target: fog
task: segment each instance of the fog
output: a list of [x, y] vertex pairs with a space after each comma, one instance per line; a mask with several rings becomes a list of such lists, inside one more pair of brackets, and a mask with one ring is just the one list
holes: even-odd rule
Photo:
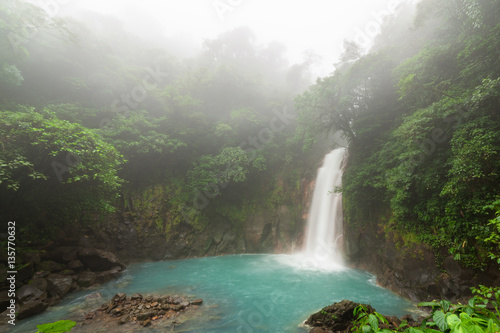
[[222, 33], [243, 26], [248, 27], [255, 33], [258, 43], [266, 44], [275, 41], [285, 45], [290, 63], [301, 63], [306, 54], [316, 54], [314, 67], [312, 72], [318, 76], [323, 76], [333, 71], [333, 65], [343, 50], [343, 39], [354, 40], [366, 48], [370, 46], [373, 38], [379, 31], [382, 18], [394, 13], [401, 0], [374, 0], [336, 1], [317, 0], [307, 1], [292, 1], [278, 0], [274, 1], [212, 0], [167, 1], [149, 0], [139, 2], [131, 0], [122, 1], [114, 0], [73, 0], [57, 8], [57, 14], [81, 19], [87, 17], [89, 10], [120, 19], [127, 30], [147, 40], [167, 41], [175, 45], [175, 50], [170, 50], [178, 56], [193, 56], [198, 52], [204, 40], [213, 39]]

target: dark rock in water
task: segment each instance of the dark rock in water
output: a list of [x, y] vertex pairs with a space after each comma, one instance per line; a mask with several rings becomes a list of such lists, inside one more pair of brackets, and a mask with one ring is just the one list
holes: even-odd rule
[[[335, 332], [339, 332], [349, 330], [352, 326], [351, 322], [354, 320], [354, 309], [361, 304], [346, 300], [341, 301], [341, 302], [325, 307], [320, 311], [310, 316], [305, 323], [310, 326], [317, 327], [325, 329], [329, 329]], [[374, 312], [373, 307], [366, 305], [368, 313]]]
[[202, 299], [198, 299], [191, 302], [192, 305], [196, 305], [198, 306], [202, 304], [203, 302], [203, 300]]
[[79, 256], [80, 260], [89, 268], [93, 271], [101, 272], [110, 270], [118, 266], [120, 270], [126, 267], [125, 265], [119, 261], [119, 260], [113, 253], [97, 249], [89, 248], [85, 248], [80, 251]]
[[95, 282], [101, 284], [110, 281], [114, 279], [118, 279], [121, 275], [121, 268], [117, 266], [109, 270], [97, 273], [96, 280]]
[[99, 292], [95, 292], [91, 294], [86, 296], [85, 299], [88, 300], [98, 299], [102, 298], [102, 294]]

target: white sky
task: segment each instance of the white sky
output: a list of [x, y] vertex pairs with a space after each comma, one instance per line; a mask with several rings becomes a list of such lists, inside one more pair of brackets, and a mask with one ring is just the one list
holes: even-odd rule
[[[248, 26], [255, 32], [259, 43], [267, 43], [274, 40], [286, 45], [291, 63], [300, 63], [306, 50], [312, 50], [322, 57], [322, 63], [315, 68], [319, 75], [326, 75], [331, 71], [342, 49], [342, 43], [345, 38], [357, 39], [366, 44], [372, 39], [369, 35], [362, 36], [360, 31], [373, 31], [378, 25], [375, 13], [389, 13], [401, 0], [296, 0], [139, 0], [58, 0], [62, 10], [80, 8], [93, 10], [114, 16], [133, 19], [143, 17], [147, 20], [141, 24], [147, 25], [155, 24], [163, 27], [165, 35], [171, 38], [191, 41], [199, 45], [207, 38], [216, 38], [220, 33], [241, 26]], [[154, 17], [158, 22], [154, 23], [147, 18]]]

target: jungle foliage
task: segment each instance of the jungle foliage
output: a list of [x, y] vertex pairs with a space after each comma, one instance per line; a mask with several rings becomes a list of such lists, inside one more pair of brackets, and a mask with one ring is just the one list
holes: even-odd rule
[[344, 175], [342, 191], [345, 199], [345, 211], [349, 223], [360, 226], [377, 221], [382, 216], [389, 217], [389, 223], [402, 231], [411, 231], [423, 241], [438, 249], [445, 248], [466, 265], [480, 267], [488, 260], [498, 258], [498, 214], [500, 155], [500, 2], [496, 0], [423, 0], [414, 8], [408, 3], [401, 3], [395, 16], [387, 19], [369, 52], [352, 52], [353, 47], [348, 48], [333, 74], [320, 80], [297, 98], [296, 103], [299, 110], [300, 132], [306, 145], [317, 137], [317, 133], [341, 131], [349, 143], [349, 164]]

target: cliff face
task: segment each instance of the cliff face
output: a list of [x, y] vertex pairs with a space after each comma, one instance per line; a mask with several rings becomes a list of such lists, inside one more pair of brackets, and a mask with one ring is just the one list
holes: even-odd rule
[[157, 185], [128, 198], [127, 208], [111, 217], [104, 223], [104, 227], [89, 229], [83, 238], [87, 246], [104, 249], [113, 252], [126, 261], [158, 260], [245, 253], [291, 253], [301, 247], [308, 207], [314, 183], [308, 179], [303, 179], [300, 183], [298, 191], [294, 191], [289, 203], [281, 203], [271, 206], [264, 202], [260, 205], [255, 204], [242, 221], [234, 221], [220, 217], [209, 221], [200, 226], [183, 222], [171, 226], [169, 207], [164, 207], [164, 197]]
[[378, 284], [414, 301], [426, 301], [436, 299], [446, 299], [455, 302], [461, 300], [468, 299], [471, 295], [470, 287], [479, 285], [494, 286], [500, 285], [500, 267], [496, 264], [492, 263], [482, 271], [463, 267], [445, 251], [435, 251], [425, 244], [418, 242], [409, 235], [404, 235], [397, 231], [391, 230], [381, 223], [377, 225], [366, 224], [362, 227], [356, 227], [345, 225], [345, 255], [353, 267], [368, 270], [376, 275]]

